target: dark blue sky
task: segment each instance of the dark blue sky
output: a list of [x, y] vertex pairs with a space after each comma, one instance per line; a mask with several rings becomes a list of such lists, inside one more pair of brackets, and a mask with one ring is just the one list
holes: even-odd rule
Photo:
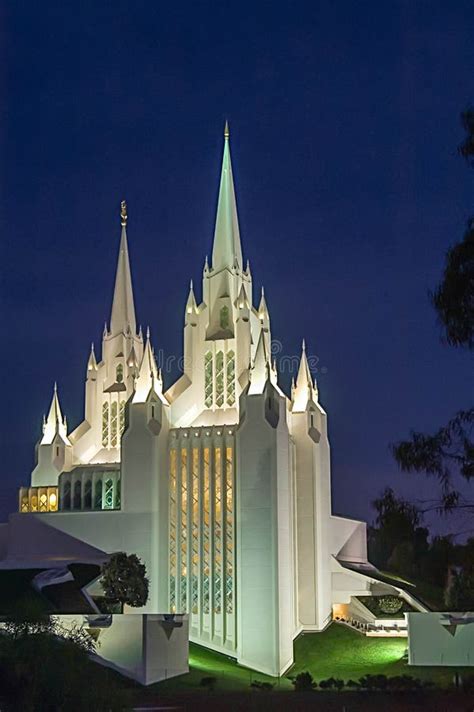
[[[434, 485], [420, 477], [399, 474], [387, 445], [413, 428], [432, 430], [460, 408], [472, 405], [472, 357], [443, 346], [427, 294], [440, 278], [446, 248], [462, 236], [465, 221], [473, 208], [473, 175], [455, 154], [462, 135], [458, 114], [474, 97], [474, 17], [472, 1], [420, 2], [194, 3], [124, 2], [105, 3], [3, 2], [1, 11], [0, 208], [2, 299], [1, 515], [16, 507], [16, 487], [28, 483], [43, 412], [48, 408], [54, 379], [59, 383], [61, 402], [72, 426], [81, 419], [85, 370], [91, 339], [99, 345], [103, 324], [109, 314], [119, 236], [119, 200], [126, 196], [129, 206], [129, 239], [138, 321], [150, 324], [156, 349], [181, 356], [183, 311], [190, 277], [199, 287], [205, 253], [210, 253], [221, 156], [223, 120], [228, 116], [244, 253], [250, 260], [256, 292], [264, 282], [274, 338], [281, 339], [286, 354], [299, 353], [302, 336], [326, 372], [318, 374], [322, 402], [328, 413], [332, 448], [334, 509], [340, 513], [371, 519], [370, 502], [388, 483], [410, 497], [430, 497]], [[450, 520], [445, 526], [458, 531], [464, 524]]]

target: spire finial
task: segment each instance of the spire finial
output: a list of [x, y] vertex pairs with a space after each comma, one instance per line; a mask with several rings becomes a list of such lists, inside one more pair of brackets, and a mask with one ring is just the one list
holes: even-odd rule
[[306, 352], [306, 343], [304, 338], [303, 337], [302, 344], [302, 351], [305, 352]]
[[54, 393], [57, 393], [57, 383], [55, 380], [54, 385]]
[[225, 140], [229, 140], [230, 134], [229, 125], [227, 119], [225, 122], [224, 132], [224, 136]]
[[193, 281], [191, 278], [190, 283], [190, 289], [192, 292], [193, 288]]
[[150, 337], [150, 328], [151, 327], [147, 326], [146, 334], [146, 338], [149, 339]]
[[125, 227], [127, 223], [127, 217], [128, 219], [126, 202], [127, 201], [123, 200], [121, 202], [121, 223], [122, 227]]
[[262, 284], [261, 289], [261, 297], [264, 298], [265, 294], [264, 287]]
[[94, 342], [91, 342], [91, 353], [95, 354], [94, 353], [95, 351], [94, 346]]

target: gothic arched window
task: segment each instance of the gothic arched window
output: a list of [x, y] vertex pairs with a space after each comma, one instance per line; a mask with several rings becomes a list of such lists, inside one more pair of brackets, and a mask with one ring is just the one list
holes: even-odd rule
[[114, 509], [114, 490], [113, 483], [112, 479], [107, 479], [105, 483], [104, 504], [104, 509]]
[[123, 366], [122, 364], [118, 364], [116, 368], [116, 380], [118, 383], [122, 383], [123, 381], [123, 374], [124, 374], [123, 370]]
[[113, 402], [111, 405], [111, 415], [110, 430], [111, 434], [110, 441], [111, 447], [117, 447], [117, 429], [118, 425], [117, 420], [117, 413], [118, 409], [117, 402]]
[[84, 509], [91, 509], [92, 507], [92, 484], [91, 480], [87, 480], [84, 487], [84, 506], [83, 504]]
[[75, 509], [81, 509], [81, 489], [82, 489], [80, 480], [77, 480], [74, 485], [73, 507]]
[[61, 509], [70, 509], [71, 505], [71, 485], [69, 481], [66, 481], [64, 485], [63, 494], [61, 504]]
[[109, 406], [108, 402], [104, 402], [102, 408], [102, 446], [107, 448], [109, 439]]
[[208, 409], [212, 406], [213, 398], [213, 359], [212, 354], [209, 350], [205, 355], [204, 365], [205, 377], [205, 391], [204, 393], [205, 397], [205, 405]]
[[101, 480], [97, 480], [95, 484], [94, 495], [94, 509], [102, 509], [102, 482]]
[[221, 329], [226, 330], [229, 326], [229, 309], [227, 306], [223, 306], [220, 310], [220, 325]]

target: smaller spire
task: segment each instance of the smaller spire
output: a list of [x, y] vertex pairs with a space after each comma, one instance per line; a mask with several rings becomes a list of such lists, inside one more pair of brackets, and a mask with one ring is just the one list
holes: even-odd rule
[[209, 268], [208, 257], [206, 254], [205, 261], [204, 270], [204, 274], [208, 274], [209, 272]]
[[96, 356], [95, 355], [94, 344], [92, 341], [91, 345], [91, 349], [88, 361], [87, 370], [90, 371], [96, 371], [98, 367], [97, 366]]
[[133, 398], [133, 403], [145, 403], [151, 391], [155, 392], [164, 403], [165, 401], [162, 392], [162, 381], [159, 374], [155, 358], [153, 349], [150, 342], [149, 329], [147, 329], [147, 339], [143, 355], [135, 385], [135, 392]]
[[141, 340], [143, 340], [143, 334], [142, 327], [140, 324], [138, 338]]
[[126, 226], [128, 217], [127, 212], [127, 208], [126, 201], [122, 199], [121, 204], [121, 226], [124, 227]]
[[58, 435], [66, 444], [70, 444], [67, 435], [67, 428], [66, 421], [63, 417], [59, 401], [57, 385], [55, 381], [53, 389], [53, 395], [48, 415], [46, 419], [43, 419], [43, 435], [40, 445], [52, 444], [55, 435]]
[[292, 390], [292, 408], [293, 412], [304, 412], [310, 400], [317, 401], [318, 394], [317, 390], [313, 386], [313, 381], [306, 353], [306, 344], [303, 338], [302, 345], [302, 351], [298, 373], [295, 386]]
[[228, 122], [226, 119], [225, 123], [224, 132], [224, 136], [225, 140], [229, 140], [230, 135], [230, 131]]
[[261, 299], [259, 304], [258, 313], [261, 322], [263, 323], [267, 322], [268, 327], [269, 315], [267, 304], [265, 297], [264, 287], [262, 285], [261, 292]]
[[259, 339], [250, 373], [250, 385], [248, 391], [249, 395], [262, 394], [269, 377], [270, 370], [263, 328], [260, 332]]

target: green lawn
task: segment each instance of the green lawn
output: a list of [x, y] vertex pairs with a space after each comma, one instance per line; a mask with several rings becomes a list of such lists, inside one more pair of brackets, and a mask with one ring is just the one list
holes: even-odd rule
[[[199, 689], [201, 678], [211, 676], [217, 678], [216, 689], [232, 691], [248, 690], [252, 680], [272, 681], [276, 689], [286, 690], [293, 689], [289, 677], [308, 670], [317, 681], [331, 677], [356, 680], [367, 674], [383, 674], [390, 676], [405, 674], [432, 681], [441, 686], [448, 685], [452, 681], [453, 669], [446, 668], [408, 667], [405, 658], [407, 638], [370, 638], [339, 624], [332, 624], [324, 633], [310, 633], [300, 636], [295, 642], [295, 664], [285, 677], [279, 679], [266, 676], [241, 667], [232, 659], [194, 644], [190, 643], [190, 673], [152, 686], [149, 691], [190, 691]], [[474, 670], [467, 670], [472, 674]]]

